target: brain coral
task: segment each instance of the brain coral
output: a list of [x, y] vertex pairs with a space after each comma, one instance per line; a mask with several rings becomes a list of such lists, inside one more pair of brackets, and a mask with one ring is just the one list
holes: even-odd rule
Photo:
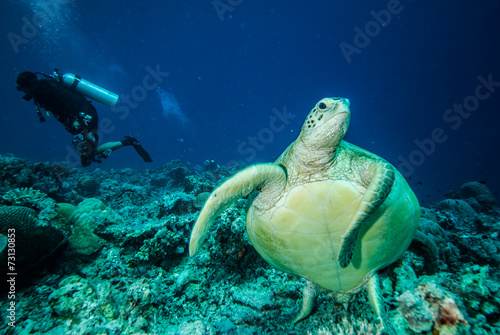
[[[45, 224], [41, 224], [37, 218], [37, 212], [33, 209], [21, 206], [2, 206], [0, 209], [0, 233], [6, 236], [10, 229], [15, 229], [15, 259], [16, 271], [20, 272], [28, 269], [36, 265], [41, 260], [52, 253], [59, 246], [65, 241], [65, 236], [60, 230], [50, 225]], [[6, 264], [7, 248], [0, 255], [1, 264]]]

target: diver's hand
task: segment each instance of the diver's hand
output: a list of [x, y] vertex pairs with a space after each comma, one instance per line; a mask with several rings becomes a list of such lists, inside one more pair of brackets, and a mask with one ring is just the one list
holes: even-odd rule
[[101, 155], [101, 156], [103, 159], [107, 158], [111, 155], [112, 151], [112, 149], [107, 149], [103, 151]]
[[78, 121], [74, 121], [72, 125], [73, 129], [76, 131], [80, 131], [82, 129], [81, 125]]

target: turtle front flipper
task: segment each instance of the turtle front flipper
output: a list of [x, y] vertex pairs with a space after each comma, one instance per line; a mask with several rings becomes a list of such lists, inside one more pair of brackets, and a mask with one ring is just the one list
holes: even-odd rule
[[368, 177], [370, 181], [366, 190], [362, 197], [360, 204], [353, 218], [341, 240], [339, 256], [338, 260], [341, 267], [346, 268], [351, 261], [354, 251], [355, 245], [359, 230], [368, 217], [375, 212], [386, 199], [390, 192], [395, 179], [395, 174], [393, 166], [386, 162], [371, 163], [367, 170]]
[[189, 250], [191, 256], [195, 255], [199, 249], [211, 225], [215, 219], [217, 217], [239, 199], [249, 194], [255, 190], [273, 192], [278, 192], [282, 190], [285, 185], [286, 179], [286, 172], [282, 166], [270, 163], [268, 164], [259, 164], [248, 167], [236, 174], [214, 190], [209, 198], [206, 202], [196, 222], [191, 234]]

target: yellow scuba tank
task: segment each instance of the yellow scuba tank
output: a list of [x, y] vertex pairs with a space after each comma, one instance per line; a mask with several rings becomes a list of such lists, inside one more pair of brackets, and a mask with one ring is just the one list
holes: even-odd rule
[[71, 73], [61, 74], [57, 73], [57, 69], [54, 74], [58, 77], [60, 82], [64, 85], [73, 89], [77, 92], [89, 98], [107, 106], [113, 108], [116, 104], [118, 100], [119, 96], [116, 94], [84, 79], [77, 75]]

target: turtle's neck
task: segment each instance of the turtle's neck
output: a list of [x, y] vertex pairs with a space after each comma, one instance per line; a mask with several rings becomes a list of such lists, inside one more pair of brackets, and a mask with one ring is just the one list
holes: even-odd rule
[[318, 147], [317, 145], [313, 146], [304, 141], [297, 140], [286, 157], [287, 162], [286, 163], [290, 175], [310, 176], [311, 177], [319, 175], [325, 175], [329, 171], [335, 160], [338, 144], [334, 146], [333, 145], [329, 146]]
[[317, 128], [312, 133], [307, 126], [303, 128], [297, 139], [285, 154], [280, 163], [284, 165], [288, 171], [289, 178], [316, 180], [323, 179], [330, 171], [335, 162], [338, 151], [348, 126], [347, 122], [337, 122], [332, 124], [327, 128]]

